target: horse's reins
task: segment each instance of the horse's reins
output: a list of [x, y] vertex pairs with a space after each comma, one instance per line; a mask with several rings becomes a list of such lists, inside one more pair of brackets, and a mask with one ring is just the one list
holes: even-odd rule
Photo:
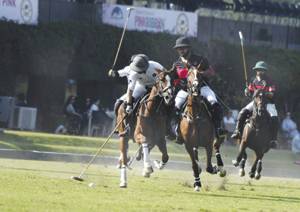
[[[187, 119], [191, 119], [189, 120], [192, 121], [195, 119], [200, 119], [200, 114], [197, 114], [197, 115], [195, 118], [192, 114], [191, 116], [187, 110], [185, 110], [183, 116], [186, 116]], [[205, 109], [208, 114], [211, 119], [212, 117], [212, 115], [209, 110], [206, 104], [202, 101], [200, 101], [200, 104], [203, 104]], [[198, 78], [197, 76], [198, 70], [195, 68], [194, 68], [192, 73], [193, 73], [195, 77], [195, 81], [197, 82], [197, 87], [199, 84]], [[192, 104], [187, 104], [186, 107], [192, 107]], [[189, 95], [193, 95], [191, 91], [189, 89]], [[201, 60], [201, 62], [198, 66], [198, 68], [201, 66], [202, 62]], [[194, 87], [194, 84], [193, 85]]]

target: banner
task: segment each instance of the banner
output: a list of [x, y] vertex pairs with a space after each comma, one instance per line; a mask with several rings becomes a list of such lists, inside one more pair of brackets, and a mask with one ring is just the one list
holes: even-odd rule
[[[172, 34], [177, 35], [184, 35], [192, 37], [197, 37], [197, 27], [198, 17], [196, 13], [185, 12], [168, 10], [145, 8], [139, 7], [135, 7], [132, 11], [129, 19], [127, 29], [130, 30], [145, 31], [158, 33], [159, 32]], [[103, 4], [103, 10], [102, 21], [103, 23], [119, 27], [123, 27], [127, 17], [127, 6], [119, 5]]]
[[38, 24], [38, 0], [0, 0], [0, 19], [3, 20], [12, 21], [21, 24], [29, 24], [34, 25]]

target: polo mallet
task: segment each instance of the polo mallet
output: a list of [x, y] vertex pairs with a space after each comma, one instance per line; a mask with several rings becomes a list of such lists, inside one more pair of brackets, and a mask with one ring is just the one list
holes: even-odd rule
[[248, 87], [248, 79], [247, 74], [246, 63], [244, 49], [244, 40], [243, 35], [241, 31], [239, 31], [239, 35], [241, 43], [242, 55], [243, 61], [244, 71], [245, 79], [246, 87]]
[[134, 8], [132, 7], [127, 7], [127, 17], [124, 25], [123, 30], [120, 41], [118, 47], [114, 60], [111, 70], [113, 70], [115, 66], [116, 62], [117, 61], [119, 52], [122, 44], [125, 33], [125, 32], [127, 28], [128, 23], [131, 12]]
[[80, 176], [71, 176], [71, 179], [79, 181], [84, 181], [84, 179], [82, 177], [87, 170], [94, 161], [96, 158], [100, 153], [103, 148], [110, 139], [112, 135], [113, 135], [115, 131], [128, 115], [127, 114], [122, 118], [123, 119], [119, 121], [115, 127], [107, 138], [105, 142], [101, 145], [95, 154], [91, 159], [88, 164], [87, 164], [85, 168], [83, 168], [83, 169], [79, 175]]
[[132, 168], [130, 166], [132, 165], [140, 151], [142, 147], [142, 145], [140, 145], [136, 151], [134, 155], [131, 159], [127, 165], [130, 169]]

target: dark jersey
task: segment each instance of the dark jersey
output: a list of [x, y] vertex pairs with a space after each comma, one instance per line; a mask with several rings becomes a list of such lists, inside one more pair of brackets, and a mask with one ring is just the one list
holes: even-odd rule
[[275, 94], [276, 89], [275, 86], [270, 77], [266, 76], [263, 77], [263, 78], [259, 80], [256, 76], [248, 86], [250, 92], [252, 96], [256, 90], [260, 89], [264, 91], [264, 92], [271, 93]]
[[202, 75], [203, 82], [199, 85], [202, 86], [206, 85], [208, 81], [207, 79], [210, 74], [208, 70], [209, 70], [209, 65], [208, 60], [204, 57], [195, 54], [191, 54], [191, 56], [186, 60], [188, 61], [183, 61], [181, 57], [174, 63], [171, 72], [172, 70], [172, 77], [174, 86], [186, 90], [188, 72], [191, 67], [196, 67], [199, 71], [203, 72]]

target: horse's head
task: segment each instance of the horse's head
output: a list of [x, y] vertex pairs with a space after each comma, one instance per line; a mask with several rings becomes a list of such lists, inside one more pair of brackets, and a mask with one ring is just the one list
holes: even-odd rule
[[188, 88], [192, 94], [194, 96], [198, 96], [199, 94], [199, 77], [200, 77], [197, 69], [195, 68], [191, 68], [189, 71], [188, 76], [188, 80], [187, 78], [188, 84]]
[[259, 89], [260, 90], [256, 90], [253, 96], [254, 105], [258, 116], [262, 116], [263, 114], [266, 110], [267, 98], [265, 92], [263, 90]]
[[170, 76], [165, 72], [160, 72], [158, 75], [157, 81], [158, 89], [158, 94], [163, 98], [166, 105], [170, 105], [173, 97], [173, 91], [172, 87], [171, 80]]

